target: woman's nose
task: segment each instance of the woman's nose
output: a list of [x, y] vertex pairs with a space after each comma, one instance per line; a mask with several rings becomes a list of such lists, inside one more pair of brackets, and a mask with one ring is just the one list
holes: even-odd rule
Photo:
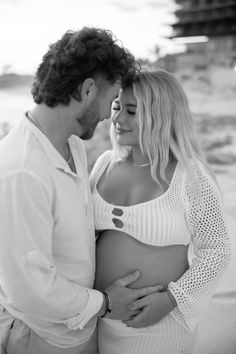
[[113, 124], [116, 124], [117, 122], [118, 113], [114, 114], [113, 113], [112, 120]]
[[121, 111], [118, 112], [117, 111], [115, 115], [114, 113], [114, 118], [113, 116], [112, 120], [114, 124], [120, 123], [123, 123], [124, 121], [124, 113], [123, 115]]

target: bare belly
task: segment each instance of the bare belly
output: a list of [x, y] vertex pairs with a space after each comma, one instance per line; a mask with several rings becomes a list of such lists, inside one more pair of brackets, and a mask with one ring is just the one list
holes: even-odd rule
[[96, 275], [95, 288], [99, 290], [105, 290], [111, 283], [135, 270], [141, 270], [141, 277], [129, 287], [137, 288], [154, 285], [163, 285], [165, 289], [170, 281], [176, 281], [189, 267], [187, 258], [188, 246], [180, 245], [174, 245], [161, 247], [157, 246], [151, 246], [138, 241], [126, 233], [113, 230], [105, 230], [99, 237], [97, 241], [96, 256]]

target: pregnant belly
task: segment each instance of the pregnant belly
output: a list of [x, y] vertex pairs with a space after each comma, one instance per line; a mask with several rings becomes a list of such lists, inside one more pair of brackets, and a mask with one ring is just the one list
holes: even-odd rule
[[123, 232], [112, 230], [105, 230], [99, 237], [97, 241], [96, 256], [96, 275], [95, 288], [99, 290], [105, 290], [111, 283], [135, 270], [141, 270], [141, 277], [129, 287], [133, 288], [137, 288], [154, 285], [163, 285], [165, 289], [170, 281], [176, 281], [189, 267], [187, 258], [188, 246], [180, 245], [174, 245], [161, 247], [157, 246], [152, 246], [139, 242], [129, 235]]

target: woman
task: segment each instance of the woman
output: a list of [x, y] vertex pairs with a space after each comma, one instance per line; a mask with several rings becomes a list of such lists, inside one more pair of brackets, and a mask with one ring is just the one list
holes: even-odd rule
[[176, 78], [164, 70], [141, 71], [131, 83], [127, 83], [112, 106], [111, 138], [114, 150], [105, 152], [96, 162], [91, 175], [91, 182], [95, 214], [96, 229], [100, 231], [97, 243], [97, 258], [96, 289], [109, 291], [108, 284], [138, 268], [141, 272], [141, 278], [132, 286], [137, 288], [149, 285], [163, 285], [163, 291], [143, 297], [129, 306], [128, 310], [137, 311], [135, 315], [123, 321], [114, 320], [107, 318], [100, 320], [98, 326], [99, 348], [100, 354], [147, 353], [192, 353], [196, 334], [197, 324], [208, 303], [217, 282], [228, 264], [230, 256], [228, 238], [224, 222], [217, 184], [202, 154], [195, 132], [185, 93]]

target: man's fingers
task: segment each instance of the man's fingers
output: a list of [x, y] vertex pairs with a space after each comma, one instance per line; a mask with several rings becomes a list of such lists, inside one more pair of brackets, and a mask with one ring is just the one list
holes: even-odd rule
[[161, 285], [156, 285], [158, 286], [147, 287], [145, 288], [135, 289], [135, 297], [139, 298], [142, 297], [149, 295], [153, 293], [159, 292], [163, 290], [163, 286]]
[[140, 276], [140, 271], [138, 270], [134, 272], [129, 274], [126, 276], [117, 280], [116, 283], [120, 285], [121, 286], [125, 287], [131, 284], [137, 280]]

